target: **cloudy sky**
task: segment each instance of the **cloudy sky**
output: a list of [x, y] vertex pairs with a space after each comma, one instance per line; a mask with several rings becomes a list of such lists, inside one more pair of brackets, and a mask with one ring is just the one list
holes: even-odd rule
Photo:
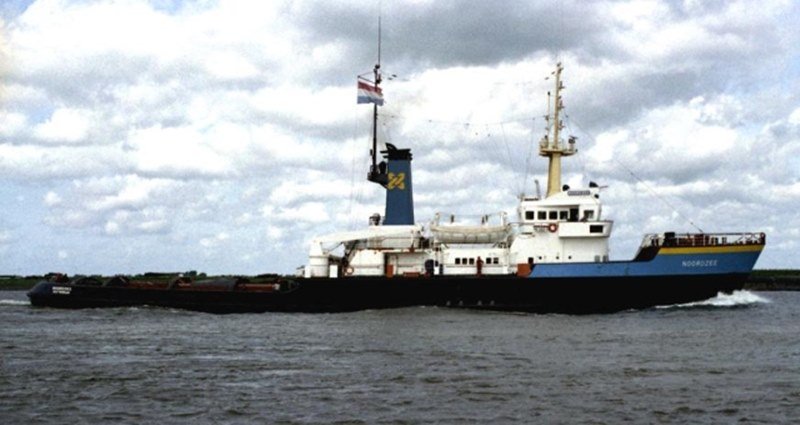
[[[0, 274], [69, 273], [126, 273], [193, 270], [237, 274], [289, 272], [305, 262], [308, 243], [314, 235], [363, 227], [372, 212], [383, 212], [383, 189], [366, 181], [371, 107], [356, 104], [356, 75], [370, 71], [376, 60], [378, 1], [315, 1], [3, 0], [0, 13]], [[380, 139], [412, 150], [417, 221], [426, 222], [436, 211], [466, 214], [514, 210], [519, 192], [535, 193], [535, 178], [545, 185], [546, 161], [536, 154], [550, 82], [545, 80], [558, 60], [564, 64], [567, 132], [578, 137], [579, 154], [564, 161], [564, 181], [575, 187], [594, 181], [609, 187], [603, 193], [606, 218], [615, 220], [612, 259], [632, 258], [643, 233], [668, 231], [764, 231], [769, 241], [757, 268], [799, 267], [800, 234], [800, 7], [793, 1], [555, 1], [382, 1], [382, 69], [396, 78], [385, 81]]]

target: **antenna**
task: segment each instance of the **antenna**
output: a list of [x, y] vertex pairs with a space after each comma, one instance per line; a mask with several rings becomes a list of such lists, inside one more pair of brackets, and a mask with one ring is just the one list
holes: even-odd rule
[[380, 12], [379, 10], [378, 23], [378, 58], [377, 62], [378, 66], [380, 66], [381, 60], [381, 17]]

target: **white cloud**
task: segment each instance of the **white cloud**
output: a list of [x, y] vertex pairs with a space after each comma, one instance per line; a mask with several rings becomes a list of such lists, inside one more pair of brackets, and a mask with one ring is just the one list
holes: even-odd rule
[[33, 130], [35, 137], [46, 142], [53, 142], [74, 143], [83, 141], [88, 134], [91, 118], [87, 116], [87, 112], [69, 108], [61, 108], [54, 111], [49, 119], [45, 122], [37, 125]]
[[51, 207], [61, 204], [62, 200], [62, 198], [56, 193], [52, 191], [48, 191], [44, 198], [44, 202], [46, 206]]
[[738, 122], [724, 119], [719, 112], [729, 100], [721, 98], [722, 105], [699, 98], [695, 98], [686, 103], [677, 103], [668, 107], [652, 109], [640, 119], [629, 124], [624, 128], [614, 128], [597, 136], [597, 144], [589, 148], [586, 155], [596, 168], [610, 172], [621, 169], [620, 164], [634, 167], [643, 175], [649, 178], [666, 178], [677, 183], [696, 179], [700, 176], [709, 174], [720, 168], [726, 169], [732, 166], [726, 160], [732, 161], [739, 157], [738, 152], [749, 151], [752, 143], [740, 135]]
[[205, 59], [204, 66], [211, 76], [226, 80], [241, 80], [258, 76], [258, 69], [246, 59], [230, 52], [219, 52], [211, 55]]
[[283, 224], [304, 223], [318, 224], [327, 222], [329, 219], [328, 209], [330, 208], [321, 202], [305, 202], [293, 207], [276, 207], [272, 205], [267, 205], [262, 208], [262, 214], [271, 221]]
[[104, 229], [105, 233], [109, 235], [115, 235], [119, 233], [120, 231], [120, 224], [114, 221], [110, 221], [105, 224]]
[[27, 116], [21, 113], [7, 112], [0, 112], [0, 137], [11, 140], [23, 130], [27, 125]]
[[790, 124], [800, 126], [800, 107], [799, 107], [793, 111], [788, 117], [788, 121]]
[[212, 237], [208, 237], [200, 239], [199, 243], [202, 247], [207, 248], [215, 248], [226, 241], [231, 237], [227, 232], [222, 232], [217, 234]]
[[9, 244], [12, 240], [12, 235], [10, 231], [6, 230], [0, 230], [0, 247], [6, 248], [4, 247]]
[[284, 230], [282, 228], [273, 226], [268, 226], [267, 229], [267, 235], [270, 240], [279, 242], [280, 241], [284, 238], [285, 234]]
[[9, 180], [42, 180], [81, 178], [94, 175], [123, 172], [129, 167], [129, 158], [119, 154], [118, 149], [112, 146], [97, 147], [87, 146], [57, 146], [49, 147], [27, 144], [18, 145], [10, 143], [0, 143], [0, 175]]
[[[355, 105], [354, 77], [372, 68], [376, 34], [364, 24], [375, 5], [362, 2], [177, 2], [172, 10], [155, 9], [147, 0], [96, 1], [36, 0], [20, 15], [6, 17], [0, 48], [2, 84], [0, 114], [0, 188], [32, 194], [23, 214], [26, 247], [0, 234], [0, 244], [11, 248], [0, 264], [42, 264], [22, 259], [63, 250], [62, 265], [79, 264], [113, 274], [113, 266], [174, 269], [199, 268], [212, 253], [218, 269], [263, 270], [266, 258], [282, 273], [305, 261], [305, 243], [315, 234], [361, 227], [372, 212], [382, 212], [383, 191], [365, 180], [370, 130], [370, 107]], [[513, 210], [518, 191], [532, 192], [534, 177], [545, 183], [544, 162], [534, 150], [542, 131], [546, 92], [553, 89], [547, 77], [557, 59], [566, 64], [566, 130], [579, 136], [579, 155], [564, 161], [564, 181], [574, 185], [591, 180], [612, 186], [602, 194], [616, 221], [615, 257], [631, 256], [643, 231], [690, 228], [684, 217], [724, 230], [800, 228], [796, 212], [800, 177], [800, 108], [797, 103], [797, 56], [796, 8], [790, 1], [680, 2], [634, 0], [619, 2], [564, 3], [558, 23], [546, 18], [553, 7], [522, 2], [497, 10], [492, 5], [409, 1], [387, 5], [383, 55], [385, 75], [401, 74], [385, 82], [386, 106], [381, 109], [380, 139], [413, 150], [418, 222], [438, 211], [469, 213]], [[759, 266], [789, 266], [796, 235], [778, 231]], [[65, 248], [52, 247], [51, 232], [58, 231]]]
[[325, 181], [315, 180], [310, 182], [287, 181], [279, 183], [272, 191], [269, 198], [270, 205], [291, 205], [304, 200], [320, 200], [336, 198], [342, 199], [348, 197], [351, 192], [351, 187], [338, 181], [332, 180]]
[[141, 173], [158, 176], [181, 176], [186, 175], [209, 176], [218, 176], [222, 177], [233, 172], [231, 159], [224, 143], [230, 143], [231, 150], [235, 149], [235, 144], [240, 141], [240, 134], [227, 134], [223, 131], [206, 133], [190, 127], [170, 128], [163, 128], [158, 126], [134, 131], [127, 140], [126, 145], [137, 168]]

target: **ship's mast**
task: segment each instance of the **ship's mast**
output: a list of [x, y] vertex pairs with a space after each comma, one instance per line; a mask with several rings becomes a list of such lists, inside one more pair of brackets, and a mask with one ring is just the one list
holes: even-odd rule
[[[378, 108], [378, 104], [373, 102], [373, 118], [371, 159], [372, 161], [370, 172], [370, 174], [378, 174], [377, 161], [377, 130]], [[373, 71], [374, 75], [374, 86], [377, 92], [379, 89], [379, 85], [381, 81], [380, 71], [380, 63], [378, 62], [374, 67]]]
[[544, 156], [549, 158], [547, 189], [546, 197], [549, 197], [561, 191], [561, 157], [573, 155], [576, 151], [574, 144], [576, 138], [570, 137], [567, 145], [563, 144], [560, 138], [560, 130], [563, 129], [563, 123], [560, 118], [560, 112], [564, 107], [560, 92], [564, 89], [563, 83], [561, 81], [561, 74], [563, 67], [559, 61], [553, 74], [555, 77], [555, 94], [552, 98], [548, 96], [547, 134], [540, 140], [539, 152], [540, 156]]
[[[367, 176], [368, 180], [386, 186], [388, 179], [384, 169], [382, 171], [377, 162], [377, 157], [378, 153], [377, 149], [378, 103], [373, 103], [372, 147], [370, 152], [371, 156], [371, 166]], [[382, 80], [380, 72], [381, 52], [381, 18], [379, 15], [378, 20], [378, 57], [377, 62], [373, 69], [374, 79], [373, 79], [375, 91], [380, 92], [379, 86]]]

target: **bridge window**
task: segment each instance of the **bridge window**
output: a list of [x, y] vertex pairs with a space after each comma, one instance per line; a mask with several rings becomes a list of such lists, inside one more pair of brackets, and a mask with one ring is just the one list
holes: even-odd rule
[[525, 219], [528, 220], [533, 220], [534, 218], [534, 211], [525, 211]]
[[568, 211], [560, 211], [559, 214], [559, 219], [562, 220], [567, 220], [568, 218]]
[[538, 220], [546, 220], [547, 218], [546, 211], [537, 211], [538, 215], [537, 216]]
[[554, 220], [558, 219], [558, 212], [556, 211], [550, 211], [549, 214], [549, 218], [550, 220]]
[[590, 225], [590, 233], [603, 233], [603, 228], [605, 227], [602, 225]]
[[456, 265], [460, 265], [461, 263], [460, 258], [455, 258], [455, 263]]

